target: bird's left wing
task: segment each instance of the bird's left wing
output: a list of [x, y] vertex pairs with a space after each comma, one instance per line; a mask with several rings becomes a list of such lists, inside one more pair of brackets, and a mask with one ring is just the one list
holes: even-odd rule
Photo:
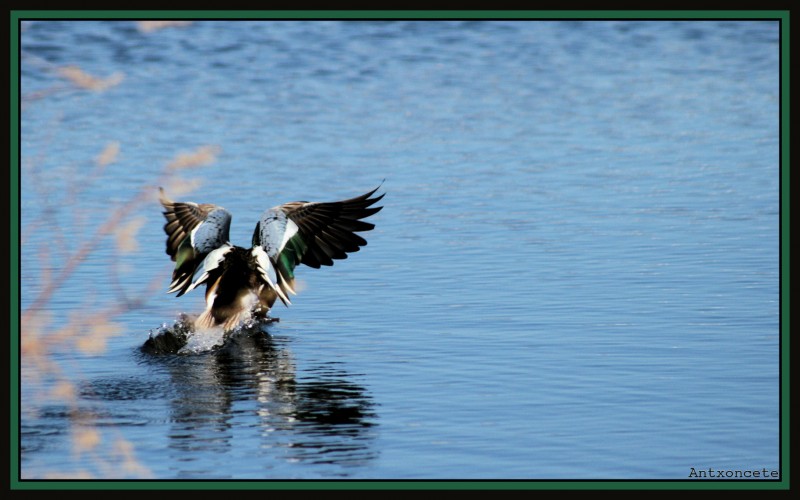
[[167, 221], [163, 229], [167, 235], [166, 252], [176, 263], [168, 293], [178, 292], [177, 297], [182, 295], [199, 284], [201, 279], [192, 284], [192, 279], [198, 269], [203, 266], [205, 258], [213, 251], [228, 245], [231, 214], [223, 208], [212, 204], [199, 204], [192, 202], [175, 202], [167, 198], [162, 188], [159, 188], [161, 205], [165, 208], [163, 214]]

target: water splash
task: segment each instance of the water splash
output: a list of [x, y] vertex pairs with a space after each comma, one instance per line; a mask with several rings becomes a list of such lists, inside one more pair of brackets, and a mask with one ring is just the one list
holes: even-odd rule
[[181, 314], [172, 325], [162, 324], [159, 328], [150, 331], [149, 337], [142, 347], [143, 351], [153, 354], [161, 354], [174, 353], [184, 355], [199, 354], [217, 349], [223, 346], [230, 337], [243, 333], [256, 333], [265, 332], [263, 326], [279, 321], [279, 318], [268, 318], [262, 319], [250, 318], [231, 331], [225, 332], [221, 326], [211, 328], [195, 330], [194, 323], [196, 316]]
[[218, 347], [222, 346], [227, 336], [222, 326], [212, 328], [202, 329], [194, 332], [188, 336], [186, 344], [177, 351], [177, 354], [198, 354], [212, 350]]

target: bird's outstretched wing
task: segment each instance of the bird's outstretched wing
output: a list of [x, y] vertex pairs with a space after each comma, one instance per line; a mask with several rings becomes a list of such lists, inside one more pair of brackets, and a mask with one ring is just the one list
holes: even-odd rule
[[350, 199], [333, 202], [311, 202], [301, 201], [287, 203], [265, 210], [255, 228], [252, 241], [252, 253], [259, 265], [263, 280], [277, 284], [276, 291], [284, 304], [289, 304], [288, 293], [294, 294], [294, 268], [301, 263], [314, 268], [333, 265], [333, 260], [348, 258], [347, 254], [357, 251], [368, 242], [356, 233], [372, 230], [375, 225], [361, 220], [378, 212], [384, 207], [372, 207], [385, 195], [373, 196], [380, 186], [367, 193]]
[[167, 235], [166, 252], [176, 263], [168, 293], [178, 292], [176, 296], [181, 296], [199, 283], [192, 284], [192, 279], [198, 269], [203, 266], [203, 262], [208, 254], [228, 244], [231, 214], [223, 208], [212, 204], [199, 204], [191, 202], [175, 202], [167, 198], [162, 188], [159, 188], [161, 203], [165, 209], [163, 213], [167, 221], [164, 228]]

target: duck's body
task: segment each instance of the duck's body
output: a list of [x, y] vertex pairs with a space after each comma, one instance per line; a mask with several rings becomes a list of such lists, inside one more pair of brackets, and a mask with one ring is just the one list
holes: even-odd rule
[[206, 283], [206, 310], [195, 320], [196, 328], [208, 328], [222, 325], [225, 330], [231, 330], [253, 313], [265, 318], [277, 299], [289, 306], [288, 294], [294, 294], [294, 268], [301, 263], [314, 268], [333, 265], [333, 260], [347, 258], [347, 254], [357, 251], [368, 243], [355, 233], [372, 230], [374, 225], [360, 220], [380, 211], [382, 207], [371, 207], [384, 196], [371, 197], [377, 189], [360, 196], [337, 202], [291, 202], [265, 210], [256, 226], [250, 249], [232, 245], [229, 240], [231, 216], [224, 208], [215, 205], [171, 201], [161, 192], [161, 202], [165, 209], [167, 242], [166, 252], [176, 263], [168, 293], [176, 292], [180, 296], [202, 284]]

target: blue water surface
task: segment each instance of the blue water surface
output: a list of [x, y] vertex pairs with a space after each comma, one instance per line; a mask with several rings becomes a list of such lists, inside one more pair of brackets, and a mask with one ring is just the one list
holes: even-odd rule
[[[24, 21], [21, 34], [21, 309], [51, 320], [22, 334], [54, 338], [68, 319], [110, 310], [118, 330], [96, 353], [56, 340], [48, 353], [51, 371], [22, 356], [21, 471], [22, 478], [287, 479], [685, 479], [695, 469], [779, 469], [779, 24], [774, 21], [201, 21], [145, 33], [134, 21]], [[151, 332], [205, 306], [199, 290], [177, 299], [167, 294], [172, 265], [167, 256], [156, 185], [195, 187], [174, 198], [220, 204], [233, 213], [232, 241], [247, 246], [258, 217], [268, 207], [292, 200], [332, 201], [364, 193], [382, 183], [385, 196], [366, 247], [328, 269], [298, 268], [302, 289], [289, 308], [275, 306], [279, 321], [260, 334], [240, 335], [219, 349], [188, 355], [144, 353], [141, 349]], [[119, 251], [113, 235], [103, 237], [46, 303], [36, 302], [46, 285], [107, 218], [143, 188], [150, 198], [131, 207], [118, 224], [142, 217], [133, 250]], [[208, 145], [217, 147], [214, 162], [162, 176], [172, 158]], [[101, 79], [122, 74], [119, 84], [98, 92], [77, 87], [58, 73], [68, 65]], [[120, 144], [117, 158], [94, 177], [96, 156], [111, 142]], [[52, 389], [66, 383], [75, 390], [66, 399]]]

